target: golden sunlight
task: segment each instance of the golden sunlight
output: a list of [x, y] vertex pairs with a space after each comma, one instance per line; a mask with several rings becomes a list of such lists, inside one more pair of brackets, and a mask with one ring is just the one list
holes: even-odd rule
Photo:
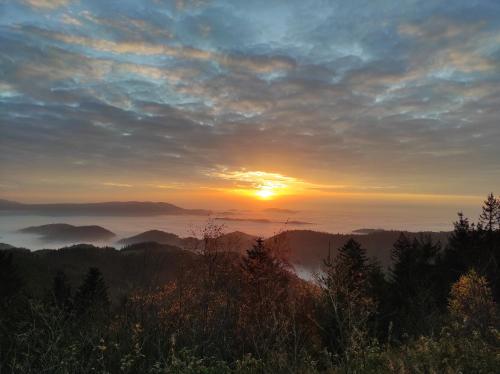
[[272, 187], [263, 186], [261, 187], [255, 191], [255, 195], [259, 198], [264, 200], [268, 200], [274, 197], [275, 193]]
[[262, 200], [271, 200], [280, 196], [296, 193], [299, 188], [304, 182], [295, 178], [282, 175], [282, 174], [259, 171], [254, 171], [241, 170], [237, 171], [232, 171], [214, 172], [210, 174], [211, 176], [230, 181], [233, 183], [233, 187], [228, 189], [230, 192], [239, 194]]

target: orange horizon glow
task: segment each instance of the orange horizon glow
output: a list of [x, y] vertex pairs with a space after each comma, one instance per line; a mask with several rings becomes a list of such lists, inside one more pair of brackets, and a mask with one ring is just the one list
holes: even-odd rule
[[483, 195], [462, 195], [406, 191], [396, 186], [370, 185], [360, 181], [339, 180], [339, 184], [329, 184], [319, 183], [275, 172], [241, 169], [232, 170], [222, 169], [205, 173], [210, 179], [199, 183], [168, 183], [157, 180], [148, 182], [125, 179], [93, 181], [88, 185], [93, 187], [88, 189], [76, 199], [72, 191], [58, 191], [56, 200], [53, 198], [54, 188], [45, 191], [37, 189], [37, 193], [30, 197], [25, 194], [21, 197], [13, 190], [11, 194], [4, 194], [2, 198], [24, 202], [40, 203], [57, 202], [137, 201], [163, 201], [190, 207], [216, 208], [223, 205], [228, 207], [232, 204], [249, 205], [257, 203], [268, 204], [272, 202], [284, 206], [289, 203], [311, 202], [315, 200], [334, 201], [347, 201], [352, 200], [375, 201], [435, 202], [440, 201], [482, 201]]

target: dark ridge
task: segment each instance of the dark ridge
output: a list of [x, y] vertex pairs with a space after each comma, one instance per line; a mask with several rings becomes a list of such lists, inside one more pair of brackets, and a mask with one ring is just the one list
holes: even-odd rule
[[144, 232], [137, 235], [122, 239], [117, 242], [118, 244], [127, 245], [146, 242], [154, 242], [162, 244], [167, 244], [180, 246], [181, 241], [180, 237], [174, 234], [159, 230], [150, 230], [145, 232]]
[[172, 204], [161, 202], [138, 202], [134, 201], [124, 202], [79, 203], [30, 204], [26, 204], [4, 200], [0, 200], [0, 214], [23, 214], [53, 216], [139, 216], [174, 215], [209, 215], [212, 211], [200, 209], [185, 209]]
[[81, 241], [85, 242], [106, 241], [111, 239], [116, 236], [114, 233], [100, 226], [95, 225], [85, 226], [75, 226], [67, 224], [59, 223], [57, 224], [50, 224], [38, 226], [34, 226], [21, 229], [18, 232], [26, 234], [34, 234], [39, 236], [42, 241], [49, 242], [76, 242]]

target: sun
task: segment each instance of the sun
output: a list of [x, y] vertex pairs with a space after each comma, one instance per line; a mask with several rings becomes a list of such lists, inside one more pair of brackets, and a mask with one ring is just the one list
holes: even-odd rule
[[267, 200], [272, 199], [275, 195], [275, 191], [273, 191], [273, 188], [268, 186], [261, 186], [254, 192], [257, 197], [263, 200]]
[[278, 199], [284, 196], [291, 195], [303, 190], [306, 182], [296, 178], [280, 174], [261, 171], [250, 171], [243, 169], [242, 170], [217, 172], [208, 175], [233, 182], [233, 188], [222, 188], [222, 190], [255, 199], [266, 201]]

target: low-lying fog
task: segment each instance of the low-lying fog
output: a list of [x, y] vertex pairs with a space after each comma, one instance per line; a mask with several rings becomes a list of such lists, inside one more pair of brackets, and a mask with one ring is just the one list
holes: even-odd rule
[[[66, 216], [50, 217], [44, 216], [0, 215], [0, 242], [32, 249], [57, 248], [72, 243], [43, 242], [35, 235], [20, 234], [15, 232], [23, 227], [55, 223], [66, 223], [76, 225], [98, 225], [114, 232], [117, 236], [115, 240], [105, 243], [94, 243], [100, 245], [116, 245], [114, 241], [149, 230], [156, 229], [176, 234], [182, 237], [191, 236], [198, 236], [209, 219], [225, 217], [230, 220], [216, 220], [216, 224], [223, 225], [225, 232], [240, 231], [259, 236], [267, 237], [284, 230], [305, 229], [335, 233], [348, 233], [360, 228], [377, 228], [414, 231], [450, 231], [458, 209], [452, 206], [435, 208], [414, 206], [407, 207], [399, 206], [361, 206], [337, 207], [327, 212], [314, 211], [286, 212], [239, 211], [221, 212], [210, 217], [202, 216], [164, 216], [142, 217], [92, 217]], [[475, 220], [473, 213], [465, 211]]]

